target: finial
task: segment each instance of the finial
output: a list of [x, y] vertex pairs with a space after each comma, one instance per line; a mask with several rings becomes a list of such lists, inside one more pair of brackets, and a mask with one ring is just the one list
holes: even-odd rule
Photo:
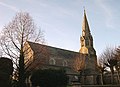
[[84, 11], [85, 10], [85, 6], [83, 6]]
[[84, 13], [86, 13], [85, 9], [85, 5], [84, 7], [83, 5]]

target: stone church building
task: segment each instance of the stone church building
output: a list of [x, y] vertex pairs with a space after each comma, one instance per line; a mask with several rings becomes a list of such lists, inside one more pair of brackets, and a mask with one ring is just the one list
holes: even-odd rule
[[[31, 72], [37, 69], [44, 68], [49, 68], [60, 69], [64, 68], [65, 69], [67, 74], [70, 78], [70, 82], [78, 76], [80, 75], [80, 77], [79, 79], [81, 84], [97, 84], [97, 80], [96, 79], [98, 74], [97, 69], [97, 59], [96, 52], [93, 46], [93, 38], [91, 34], [87, 18], [85, 10], [84, 9], [84, 14], [82, 26], [82, 34], [80, 38], [81, 47], [79, 51], [80, 52], [76, 52], [67, 50], [54, 47], [37, 43], [32, 42], [28, 41], [25, 43], [24, 48], [25, 50], [28, 49], [25, 52], [25, 63], [27, 71], [33, 73]], [[74, 62], [77, 57], [84, 62], [82, 68], [78, 69], [78, 71], [74, 70], [74, 67], [77, 62], [76, 63]], [[78, 61], [78, 66], [82, 63]]]

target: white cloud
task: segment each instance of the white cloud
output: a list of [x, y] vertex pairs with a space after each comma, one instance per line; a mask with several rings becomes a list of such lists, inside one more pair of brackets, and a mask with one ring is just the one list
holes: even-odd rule
[[3, 2], [0, 2], [0, 6], [1, 5], [10, 9], [16, 12], [20, 11], [15, 7], [11, 5], [7, 4]]

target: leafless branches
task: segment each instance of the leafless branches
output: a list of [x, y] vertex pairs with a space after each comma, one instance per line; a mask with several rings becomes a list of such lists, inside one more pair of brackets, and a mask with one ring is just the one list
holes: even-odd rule
[[0, 33], [2, 33], [0, 37], [0, 40], [1, 48], [5, 54], [4, 56], [6, 56], [12, 59], [13, 62], [15, 66], [19, 71], [20, 74], [20, 70], [23, 74], [24, 72], [24, 64], [25, 66], [24, 61], [24, 45], [26, 41], [39, 42], [44, 43], [44, 37], [42, 32], [41, 29], [37, 29], [36, 25], [34, 23], [32, 18], [29, 14], [29, 13], [24, 12], [20, 12], [16, 14], [16, 15], [10, 23], [9, 21], [9, 24], [3, 28], [2, 32]]
[[84, 55], [80, 54], [76, 55], [76, 56], [73, 63], [73, 69], [76, 71], [81, 71], [84, 67], [85, 63], [84, 65], [85, 61]]
[[107, 67], [111, 70], [111, 83], [113, 83], [114, 67], [117, 65], [117, 61], [114, 56], [115, 52], [115, 49], [113, 48], [106, 48], [104, 52], [103, 52], [99, 58], [99, 68], [102, 74], [102, 78], [103, 78], [103, 74], [105, 70], [106, 66]]

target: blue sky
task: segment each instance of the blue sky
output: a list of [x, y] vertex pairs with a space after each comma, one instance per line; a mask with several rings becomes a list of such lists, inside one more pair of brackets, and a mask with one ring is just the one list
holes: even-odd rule
[[0, 0], [0, 30], [11, 21], [14, 16], [15, 16], [16, 12], [23, 11], [29, 12], [32, 17], [33, 18], [36, 25], [41, 28], [44, 32], [45, 38], [48, 45], [56, 47], [74, 51], [79, 51], [80, 47], [80, 37], [82, 32], [81, 31], [83, 16], [83, 12], [84, 8], [83, 7], [85, 6], [87, 14], [87, 16], [91, 32], [93, 36], [94, 44], [94, 48], [95, 48], [98, 55], [107, 47], [105, 46], [112, 46], [112, 47], [120, 45], [120, 10], [120, 4], [119, 6], [120, 0]]

